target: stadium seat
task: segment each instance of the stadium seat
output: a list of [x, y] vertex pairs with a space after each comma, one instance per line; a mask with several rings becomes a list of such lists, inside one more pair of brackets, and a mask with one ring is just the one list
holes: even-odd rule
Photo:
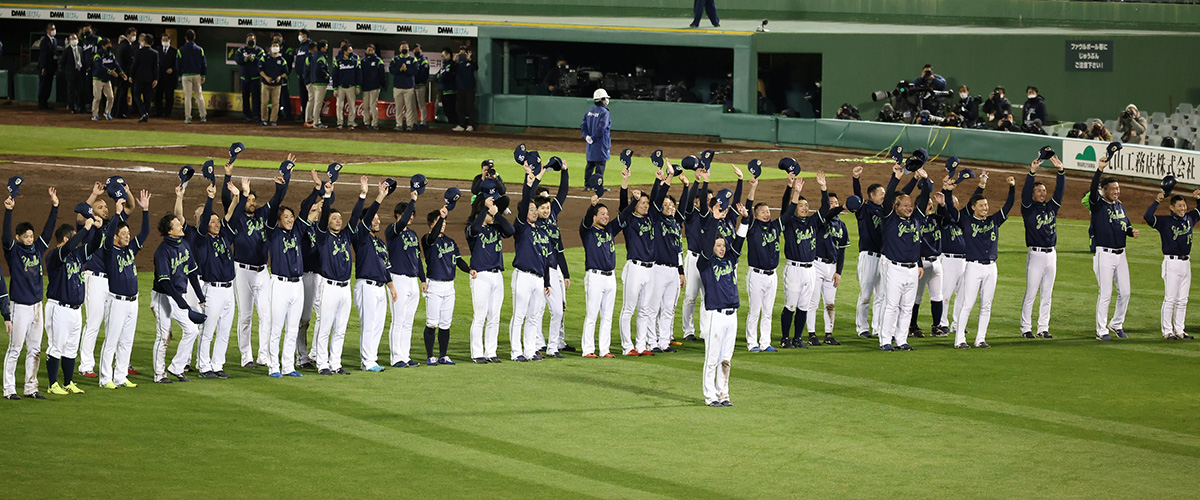
[[1156, 146], [1160, 146], [1162, 142], [1163, 136], [1155, 134], [1147, 134], [1147, 145]]
[[1163, 124], [1167, 123], [1167, 119], [1166, 115], [1162, 112], [1155, 112], [1151, 114], [1148, 121], [1151, 123]]
[[1115, 132], [1117, 129], [1118, 121], [1116, 120], [1109, 120], [1104, 122], [1106, 128], [1111, 132]]
[[1192, 114], [1195, 110], [1194, 106], [1189, 103], [1180, 103], [1176, 109], [1176, 113], [1181, 114], [1188, 115]]

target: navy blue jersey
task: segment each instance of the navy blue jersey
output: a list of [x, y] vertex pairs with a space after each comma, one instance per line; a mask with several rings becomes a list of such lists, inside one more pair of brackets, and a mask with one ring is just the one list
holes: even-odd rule
[[[569, 188], [569, 177], [568, 170], [563, 169], [561, 173], [561, 178], [557, 193], [550, 203], [551, 213], [549, 218], [542, 218], [537, 221], [540, 227], [550, 238], [551, 253], [549, 257], [549, 267], [559, 269], [566, 279], [570, 278], [569, 270], [565, 258], [562, 253], [565, 248], [562, 243], [560, 229], [558, 225], [558, 216], [564, 208]], [[532, 186], [524, 183], [525, 195], [528, 199], [532, 199], [532, 195], [536, 193], [541, 180], [536, 178]]]
[[683, 216], [676, 205], [676, 212], [670, 216], [664, 215], [663, 208], [669, 186], [663, 186], [656, 180], [652, 193], [649, 213], [658, 231], [654, 239], [654, 264], [678, 267], [681, 275], [683, 271], [681, 255], [683, 247], [683, 235], [681, 227], [684, 223]]
[[884, 206], [873, 203], [862, 193], [859, 179], [853, 178], [853, 185], [854, 194], [863, 200], [863, 204], [856, 214], [858, 225], [860, 251], [881, 252], [883, 244], [882, 228], [883, 216], [885, 211]]
[[[174, 296], [181, 296], [186, 293], [189, 277], [195, 275], [198, 271], [198, 267], [194, 259], [190, 246], [181, 238], [164, 237], [154, 254], [154, 276], [153, 291]], [[199, 287], [196, 287], [196, 294], [200, 293]]]
[[[266, 231], [268, 252], [270, 257], [270, 271], [272, 275], [290, 278], [300, 278], [306, 271], [308, 258], [305, 254], [304, 245], [306, 241], [312, 241], [315, 248], [315, 229], [311, 223], [297, 213], [291, 230], [287, 230], [278, 225], [279, 206], [273, 205], [271, 211], [268, 215]], [[316, 189], [303, 202], [300, 211], [307, 214], [316, 200]], [[315, 255], [311, 258], [315, 261], [319, 260], [319, 256]], [[315, 269], [319, 269], [319, 261]]]
[[466, 228], [466, 237], [471, 253], [470, 269], [477, 271], [504, 271], [502, 239], [514, 236], [515, 228], [499, 212], [494, 216], [492, 224], [484, 224], [488, 216], [487, 210], [481, 210], [472, 224]]
[[849, 246], [848, 228], [842, 220], [836, 215], [842, 211], [844, 207], [839, 207], [830, 211], [829, 217], [821, 231], [817, 247], [817, 258], [836, 262], [836, 272], [840, 274], [843, 268], [845, 251]]
[[[235, 234], [229, 224], [222, 220], [221, 228], [217, 235], [211, 235], [208, 231], [208, 222], [214, 214], [213, 209], [213, 200], [208, 198], [200, 219], [200, 228], [185, 225], [185, 238], [193, 250], [193, 256], [199, 268], [201, 279], [211, 283], [224, 283], [231, 282], [235, 275], [235, 268], [232, 251], [232, 246]], [[244, 210], [245, 198], [241, 198], [234, 210]]]
[[[300, 212], [296, 214], [297, 224], [304, 223], [306, 229], [299, 234], [300, 240], [300, 250], [303, 257], [304, 273], [318, 273], [320, 269], [320, 257], [317, 246], [315, 224], [307, 219], [309, 212], [323, 191], [317, 186], [302, 203]], [[331, 193], [329, 197], [323, 200], [327, 204], [333, 204], [337, 193]]]
[[456, 275], [456, 268], [461, 257], [458, 245], [453, 239], [443, 233], [433, 238], [433, 232], [422, 238], [423, 252], [426, 258], [428, 279], [439, 281], [453, 281]]
[[920, 243], [922, 230], [927, 215], [924, 213], [929, 197], [928, 183], [914, 202], [914, 209], [910, 217], [903, 217], [894, 209], [895, 193], [899, 180], [894, 176], [889, 180], [883, 205], [884, 211], [882, 226], [883, 230], [882, 253], [889, 261], [903, 263], [916, 263], [921, 255]]
[[316, 232], [316, 249], [319, 256], [319, 264], [318, 273], [326, 279], [341, 282], [350, 281], [352, 264], [350, 249], [350, 231], [344, 227], [341, 231], [334, 233], [329, 229], [328, 222], [332, 209], [330, 202], [322, 206], [320, 220]]
[[[648, 216], [639, 216], [631, 212], [628, 218], [622, 216], [623, 229], [626, 243], [626, 253], [628, 259], [647, 263], [654, 262], [654, 241], [656, 233], [653, 220]], [[636, 207], [636, 203], [631, 203], [629, 207]]]
[[[680, 208], [684, 216], [684, 232], [688, 251], [699, 255], [702, 245], [702, 222], [707, 212], [706, 195], [707, 183], [702, 187], [699, 183], [695, 183], [686, 193]], [[698, 209], [693, 202], [703, 191], [704, 195], [699, 198], [701, 202]]]
[[968, 261], [995, 261], [998, 255], [998, 242], [999, 228], [1008, 218], [1008, 212], [1014, 205], [1015, 187], [1010, 187], [1005, 205], [1001, 210], [990, 215], [983, 219], [977, 218], [969, 208], [959, 213], [957, 220], [951, 220], [962, 228], [966, 246], [965, 256]]
[[934, 213], [928, 214], [921, 228], [920, 243], [920, 256], [924, 258], [931, 258], [941, 255], [942, 227], [945, 221], [944, 216], [940, 213]]
[[1033, 200], [1034, 181], [1035, 177], [1032, 173], [1027, 175], [1022, 191], [1021, 206], [1021, 213], [1024, 222], [1026, 246], [1050, 248], [1056, 246], [1057, 241], [1056, 222], [1057, 213], [1063, 200], [1065, 188], [1065, 176], [1064, 172], [1058, 172], [1052, 198], [1040, 203]]
[[1194, 209], [1186, 213], [1182, 217], [1176, 216], [1173, 212], [1164, 216], [1155, 215], [1159, 204], [1156, 200], [1148, 207], [1143, 219], [1160, 234], [1163, 255], [1186, 256], [1190, 255], [1193, 229], [1200, 220], [1200, 208]]
[[1110, 202], [1103, 197], [1098, 192], [1102, 171], [1097, 170], [1094, 175], [1088, 195], [1089, 206], [1091, 213], [1089, 230], [1095, 247], [1103, 247], [1117, 249], [1125, 248], [1127, 236], [1132, 234], [1132, 225], [1127, 216], [1123, 205], [1120, 201]]
[[[257, 208], [252, 214], [248, 214], [243, 210], [235, 210], [230, 221], [235, 236], [234, 241], [234, 260], [239, 263], [255, 266], [261, 266], [267, 264], [267, 253], [265, 228], [267, 216], [273, 206], [278, 206], [285, 191], [284, 185], [276, 183], [274, 196], [265, 204]], [[231, 176], [225, 176], [222, 199], [225, 209], [229, 209], [227, 198], [228, 193], [227, 186]], [[242, 192], [242, 198], [246, 198], [248, 194]]]
[[615, 245], [614, 238], [622, 229], [620, 217], [611, 217], [607, 225], [597, 227], [594, 223], [595, 215], [597, 210], [596, 206], [589, 206], [588, 210], [581, 222], [579, 230], [585, 253], [585, 270], [613, 271], [616, 265], [615, 254]]
[[91, 241], [91, 237], [95, 229], [80, 229], [67, 243], [51, 250], [45, 255], [45, 265], [48, 276], [47, 283], [47, 298], [65, 304], [75, 306], [81, 305], [85, 298], [85, 277], [83, 273], [83, 265], [86, 259], [87, 253], [85, 242]]
[[727, 247], [724, 256], [719, 258], [715, 256], [713, 248], [717, 239], [722, 237], [717, 229], [720, 224], [714, 219], [710, 219], [704, 229], [704, 241], [700, 258], [697, 263], [704, 292], [704, 309], [710, 310], [737, 309], [740, 305], [739, 293], [737, 281], [737, 268], [744, 238], [735, 234], [734, 238], [726, 238]]
[[[514, 258], [512, 264], [516, 269], [543, 277], [547, 286], [549, 286], [548, 276], [549, 264], [549, 258], [551, 251], [549, 236], [535, 223], [531, 226], [527, 221], [524, 207], [519, 212], [518, 220], [514, 225]], [[525, 201], [520, 202], [527, 205]]]
[[[824, 222], [823, 210], [810, 212], [808, 217], [797, 217], [793, 215], [784, 225], [783, 236], [785, 257], [791, 261], [811, 263], [816, 259], [817, 244], [819, 239], [818, 235]], [[790, 204], [784, 209], [794, 214], [795, 204]]]
[[114, 294], [130, 297], [138, 295], [138, 287], [135, 257], [145, 244], [150, 232], [149, 212], [143, 209], [141, 229], [138, 234], [130, 239], [129, 244], [123, 247], [114, 246], [114, 237], [118, 230], [118, 223], [109, 224], [104, 241], [107, 261], [104, 271], [108, 276], [109, 291]]
[[57, 207], [52, 207], [42, 234], [36, 237], [31, 245], [23, 245], [14, 239], [11, 209], [5, 212], [2, 241], [5, 258], [10, 270], [11, 278], [10, 296], [12, 301], [18, 304], [27, 305], [39, 304], [43, 298], [43, 269], [42, 258], [52, 241], [57, 219]]
[[[87, 245], [88, 251], [83, 270], [98, 273], [105, 273], [107, 264], [107, 251], [105, 245], [108, 226], [115, 223], [114, 220], [125, 220], [127, 217], [122, 213], [118, 213], [114, 218], [106, 221], [92, 232], [91, 240]], [[77, 224], [77, 231], [83, 227]]]
[[351, 240], [355, 253], [355, 277], [359, 279], [366, 279], [382, 283], [386, 283], [390, 281], [389, 271], [391, 267], [388, 257], [388, 250], [386, 246], [371, 230], [371, 224], [379, 207], [379, 202], [374, 202], [364, 210], [359, 217], [357, 210], [351, 218], [351, 224], [347, 227], [351, 232]]
[[426, 281], [424, 269], [422, 265], [418, 237], [415, 231], [407, 227], [415, 210], [415, 202], [409, 202], [406, 208], [399, 219], [385, 229], [385, 237], [387, 241], [388, 259], [391, 266], [389, 273], [412, 277], [418, 277], [421, 282]]

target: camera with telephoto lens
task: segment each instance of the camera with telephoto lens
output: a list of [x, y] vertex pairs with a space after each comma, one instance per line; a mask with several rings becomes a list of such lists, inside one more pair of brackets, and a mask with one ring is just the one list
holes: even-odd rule
[[1122, 114], [1121, 118], [1126, 119], [1132, 119], [1134, 115], [1132, 110], [1130, 109], [1126, 109]]

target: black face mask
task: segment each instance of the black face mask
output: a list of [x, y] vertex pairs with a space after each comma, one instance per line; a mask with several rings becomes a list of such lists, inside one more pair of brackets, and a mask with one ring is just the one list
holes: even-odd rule
[[247, 42], [246, 46], [252, 48], [256, 46], [256, 42], [255, 40], [251, 40]]
[[92, 34], [93, 33], [89, 30], [85, 30], [83, 33], [83, 37], [90, 37]]
[[421, 52], [420, 50], [416, 50], [413, 52], [414, 56], [419, 57], [421, 56]]
[[403, 49], [400, 51], [401, 55], [407, 55], [409, 51], [407, 49]]

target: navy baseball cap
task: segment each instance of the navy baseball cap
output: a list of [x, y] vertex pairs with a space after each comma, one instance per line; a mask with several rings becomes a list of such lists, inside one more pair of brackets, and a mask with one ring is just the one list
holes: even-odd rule
[[334, 162], [329, 164], [327, 168], [327, 174], [329, 178], [331, 183], [336, 183], [340, 174], [340, 171], [343, 167], [342, 163]]
[[913, 152], [909, 159], [904, 164], [904, 170], [911, 173], [921, 169], [928, 160], [928, 154], [926, 150], [922, 148], [920, 148]]
[[855, 212], [859, 210], [863, 205], [863, 201], [861, 197], [856, 195], [851, 195], [846, 199], [845, 206], [849, 211]]
[[1055, 150], [1050, 146], [1043, 146], [1039, 151], [1038, 160], [1043, 161], [1048, 160], [1056, 154]]
[[963, 169], [958, 172], [956, 183], [959, 183], [967, 179], [975, 178], [976, 176], [971, 169]]
[[747, 166], [754, 179], [758, 179], [762, 172], [762, 161], [758, 159], [754, 159], [749, 162]]
[[187, 184], [194, 175], [194, 169], [190, 166], [185, 165], [179, 170], [178, 175], [181, 181], [181, 185], [186, 188]]
[[388, 178], [384, 180], [385, 186], [385, 190], [388, 196], [395, 191], [397, 187], [397, 183], [393, 178]]
[[1177, 183], [1176, 177], [1172, 174], [1167, 174], [1161, 182], [1161, 188], [1165, 196], [1169, 197]]
[[216, 184], [215, 171], [215, 166], [213, 160], [209, 159], [203, 164], [202, 171], [202, 176], [209, 181], [214, 185]]
[[531, 168], [534, 175], [540, 174], [542, 169], [542, 163], [541, 165], [540, 155], [538, 151], [527, 151], [525, 154], [525, 160]]
[[11, 197], [15, 199], [18, 196], [20, 187], [23, 182], [23, 178], [20, 176], [14, 176], [9, 179], [8, 184], [8, 188]]
[[701, 167], [701, 163], [700, 158], [694, 155], [690, 155], [682, 159], [681, 163], [681, 167], [686, 170], [695, 170]]
[[700, 156], [706, 170], [711, 170], [711, 164], [715, 155], [715, 151], [711, 149], [703, 151]]
[[626, 169], [630, 168], [631, 162], [634, 152], [634, 150], [627, 148], [622, 151], [620, 155], [620, 161], [625, 165]]
[[653, 165], [657, 168], [661, 169], [663, 165], [664, 159], [663, 151], [660, 149], [653, 152], [651, 156], [651, 161]]
[[94, 217], [94, 213], [93, 209], [91, 205], [85, 202], [79, 202], [74, 208], [74, 212], [80, 214], [86, 218], [90, 218]]
[[550, 170], [561, 171], [563, 167], [563, 164], [561, 158], [557, 156], [552, 156], [547, 162], [545, 167]]
[[188, 314], [189, 320], [198, 325], [205, 323], [207, 319], [206, 315], [195, 310], [189, 309]]
[[945, 167], [949, 175], [953, 177], [960, 163], [960, 159], [956, 156], [953, 156], [947, 159]]
[[780, 160], [778, 167], [779, 168], [791, 174], [798, 174], [802, 172], [802, 170], [797, 160], [791, 157], [785, 157]]
[[499, 187], [497, 182], [492, 179], [483, 179], [479, 185], [480, 194], [487, 196], [500, 196], [498, 191]]
[[410, 191], [415, 191], [419, 195], [423, 195], [426, 189], [427, 181], [426, 177], [422, 174], [418, 174], [410, 177]]
[[461, 190], [456, 187], [451, 187], [445, 192], [444, 197], [446, 204], [448, 210], [453, 210], [457, 202], [461, 196]]
[[293, 161], [287, 160], [280, 163], [279, 171], [282, 176], [286, 182], [290, 182], [290, 177], [295, 165]]
[[523, 166], [526, 161], [526, 152], [527, 152], [525, 144], [521, 143], [514, 150], [514, 159], [517, 164]]
[[678, 176], [682, 175], [684, 170], [680, 164], [671, 164], [672, 170], [672, 175], [677, 177]]
[[1106, 151], [1107, 153], [1106, 159], [1110, 161], [1113, 156], [1123, 148], [1123, 146], [1119, 141], [1114, 141], [1107, 145]]
[[728, 210], [732, 202], [733, 191], [727, 188], [724, 188], [717, 192], [716, 197], [718, 204], [723, 211]]
[[903, 160], [903, 149], [901, 145], [895, 145], [890, 148], [888, 155], [894, 162], [899, 163]]
[[609, 190], [604, 187], [604, 182], [602, 174], [594, 174], [587, 179], [585, 187], [591, 189], [598, 196], [602, 196]]
[[116, 201], [123, 200], [126, 196], [125, 188], [126, 184], [125, 180], [119, 176], [112, 176], [108, 179], [106, 189], [109, 195]]
[[243, 143], [239, 142], [235, 142], [230, 146], [229, 150], [229, 154], [231, 162], [236, 161], [237, 155], [244, 151], [245, 147]]

